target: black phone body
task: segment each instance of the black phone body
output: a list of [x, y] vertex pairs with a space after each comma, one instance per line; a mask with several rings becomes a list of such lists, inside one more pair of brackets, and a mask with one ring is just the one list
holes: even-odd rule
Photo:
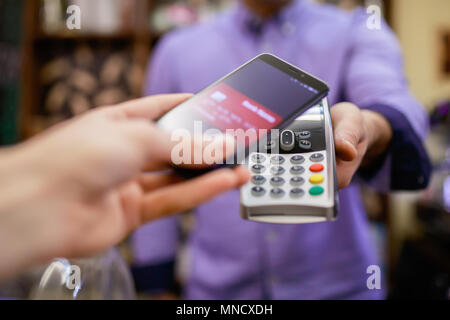
[[[320, 102], [329, 92], [328, 86], [319, 79], [271, 54], [260, 54], [235, 70], [201, 91], [191, 98], [173, 109], [157, 121], [157, 125], [161, 128], [168, 131], [183, 130], [188, 133], [195, 135], [210, 130], [217, 130], [223, 133], [227, 133], [234, 130], [252, 130], [269, 132], [274, 129], [283, 129], [290, 125], [304, 111]], [[238, 144], [233, 157], [214, 167], [220, 167], [224, 165], [232, 167], [240, 163], [235, 154], [248, 155], [250, 147], [258, 143], [263, 136], [257, 133], [256, 138], [248, 138], [244, 144]], [[196, 170], [183, 171], [183, 175], [187, 176], [201, 174]]]

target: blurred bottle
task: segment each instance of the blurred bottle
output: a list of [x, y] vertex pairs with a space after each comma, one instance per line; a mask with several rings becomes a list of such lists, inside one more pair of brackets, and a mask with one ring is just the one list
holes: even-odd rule
[[127, 264], [119, 252], [116, 248], [112, 248], [103, 254], [92, 258], [88, 258], [68, 260], [63, 258], [59, 258], [52, 261], [45, 270], [39, 282], [32, 290], [29, 299], [42, 300], [56, 299], [61, 300], [128, 300], [136, 298], [133, 281]]

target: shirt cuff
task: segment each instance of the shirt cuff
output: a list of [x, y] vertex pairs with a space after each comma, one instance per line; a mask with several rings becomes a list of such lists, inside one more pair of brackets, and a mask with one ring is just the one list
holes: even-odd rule
[[150, 294], [155, 294], [163, 292], [172, 291], [176, 291], [176, 283], [174, 274], [175, 264], [175, 260], [171, 260], [163, 263], [143, 266], [133, 266], [131, 269], [137, 292], [144, 292]]
[[380, 159], [375, 165], [368, 168], [361, 168], [358, 172], [359, 176], [363, 178], [371, 184], [370, 181], [380, 179], [379, 173], [386, 165], [390, 167], [389, 174], [389, 186], [390, 190], [417, 190], [426, 188], [429, 182], [432, 170], [432, 166], [428, 155], [422, 141], [413, 128], [405, 115], [396, 109], [390, 106], [378, 104], [363, 108], [377, 112], [383, 115], [389, 122], [393, 131], [393, 136], [385, 156]]
[[[391, 163], [392, 159], [391, 155], [388, 151], [380, 162], [379, 162], [369, 169], [364, 168], [364, 169], [361, 168], [358, 172], [358, 177], [363, 179], [363, 181], [379, 192], [384, 193], [388, 193], [391, 189]], [[380, 163], [382, 164], [380, 167]]]

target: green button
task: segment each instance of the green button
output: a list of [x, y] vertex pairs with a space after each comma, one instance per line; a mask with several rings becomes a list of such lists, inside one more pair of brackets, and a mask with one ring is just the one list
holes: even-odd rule
[[316, 196], [321, 195], [324, 191], [324, 189], [323, 188], [319, 186], [314, 186], [316, 187], [312, 187], [309, 191], [310, 194], [314, 196]]

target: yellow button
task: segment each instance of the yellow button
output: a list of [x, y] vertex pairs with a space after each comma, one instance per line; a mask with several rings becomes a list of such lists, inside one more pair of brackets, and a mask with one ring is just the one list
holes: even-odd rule
[[324, 181], [324, 176], [320, 174], [315, 174], [311, 176], [309, 180], [312, 183], [316, 184], [320, 183]]

